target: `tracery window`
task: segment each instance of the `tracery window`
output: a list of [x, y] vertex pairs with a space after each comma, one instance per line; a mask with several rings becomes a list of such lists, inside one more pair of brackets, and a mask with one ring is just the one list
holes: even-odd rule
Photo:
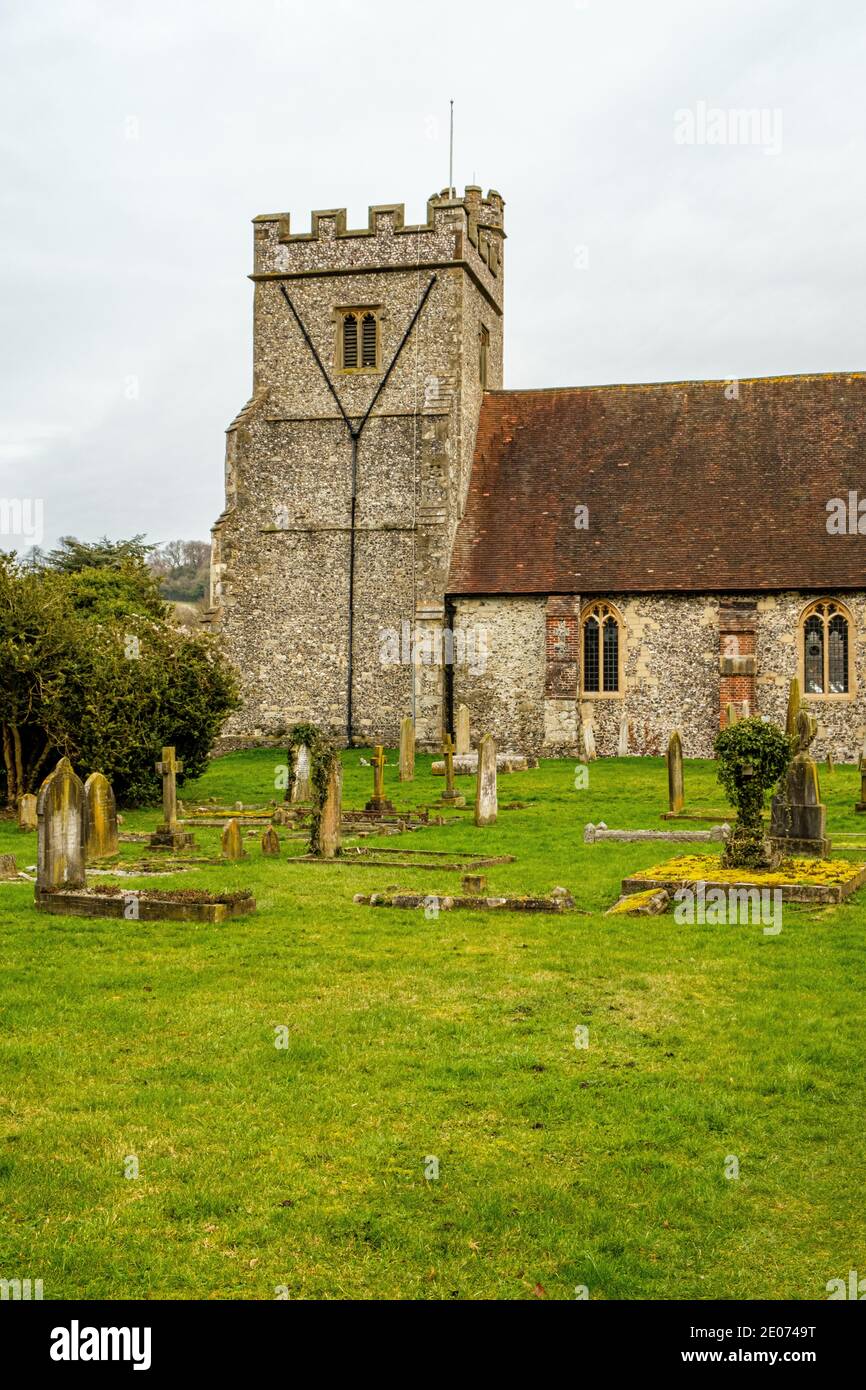
[[621, 659], [622, 653], [621, 620], [613, 606], [605, 602], [597, 602], [587, 606], [582, 615], [582, 650], [583, 656], [582, 691], [589, 694], [617, 694], [621, 692]]
[[808, 696], [835, 696], [848, 694], [850, 690], [850, 615], [842, 605], [832, 600], [823, 599], [808, 606], [800, 619], [801, 633], [800, 640], [801, 666], [804, 694]]

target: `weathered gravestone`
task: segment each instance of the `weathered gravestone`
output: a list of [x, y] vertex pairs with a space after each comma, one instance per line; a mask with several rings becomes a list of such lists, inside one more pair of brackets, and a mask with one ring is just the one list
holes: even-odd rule
[[85, 853], [88, 861], [114, 856], [118, 853], [118, 832], [116, 802], [110, 782], [101, 772], [92, 772], [84, 783], [85, 803]]
[[384, 769], [386, 762], [383, 746], [376, 745], [372, 762], [374, 781], [373, 795], [364, 808], [369, 811], [380, 812], [394, 812], [393, 803], [386, 798], [384, 787]]
[[826, 835], [826, 807], [821, 803], [817, 763], [809, 754], [808, 749], [817, 732], [817, 721], [801, 707], [797, 716], [796, 727], [798, 750], [788, 769], [783, 791], [772, 798], [770, 834], [774, 849], [785, 855], [799, 854], [828, 856], [832, 847]]
[[184, 832], [180, 827], [177, 814], [176, 776], [183, 771], [183, 763], [177, 760], [174, 746], [167, 746], [162, 749], [162, 759], [155, 764], [155, 769], [163, 778], [163, 822], [151, 835], [150, 844], [151, 848], [168, 848], [179, 849], [191, 847], [195, 841], [192, 833]]
[[457, 792], [454, 785], [454, 760], [455, 746], [450, 734], [446, 734], [443, 740], [443, 750], [445, 765], [445, 788], [441, 797], [441, 802], [446, 805], [457, 807], [465, 806], [465, 797]]
[[486, 734], [480, 739], [475, 805], [475, 825], [484, 826], [495, 824], [498, 813], [496, 743], [492, 735]]
[[68, 759], [64, 757], [43, 783], [37, 798], [38, 836], [36, 894], [49, 893], [59, 889], [77, 889], [85, 887], [84, 809], [85, 803], [83, 784], [75, 773]]
[[17, 880], [18, 876], [18, 872], [16, 860], [14, 854], [0, 854], [0, 880]]
[[291, 789], [290, 802], [306, 803], [312, 801], [311, 770], [311, 762], [309, 749], [306, 744], [301, 743], [297, 748], [295, 756], [293, 781]]
[[465, 704], [460, 704], [457, 709], [455, 719], [455, 752], [458, 757], [467, 754], [471, 751], [470, 712]]
[[678, 731], [674, 731], [670, 738], [667, 753], [667, 763], [669, 790], [669, 815], [677, 815], [682, 812], [684, 805], [683, 760], [681, 737]]
[[859, 761], [859, 769], [861, 777], [861, 782], [860, 801], [855, 804], [855, 811], [861, 813], [866, 812], [866, 745], [864, 745]]
[[313, 830], [310, 846], [310, 853], [322, 858], [335, 858], [340, 852], [340, 842], [343, 765], [336, 756], [329, 771], [324, 795], [313, 816]]
[[37, 815], [37, 798], [35, 794], [28, 793], [21, 796], [18, 805], [18, 826], [21, 831], [33, 831], [37, 829], [38, 820]]
[[592, 721], [586, 720], [581, 723], [580, 735], [582, 751], [579, 757], [581, 761], [588, 762], [596, 760], [598, 756], [594, 731]]
[[622, 758], [628, 756], [629, 752], [629, 720], [623, 715], [620, 722], [620, 727], [617, 750], [617, 756]]
[[231, 818], [224, 827], [221, 838], [222, 856], [229, 860], [239, 860], [247, 857], [243, 845], [243, 839], [239, 823], [236, 818]]
[[800, 686], [798, 678], [794, 677], [790, 682], [786, 718], [786, 733], [790, 736], [795, 736], [797, 732], [797, 718], [801, 704]]
[[272, 824], [263, 834], [261, 840], [261, 851], [263, 855], [272, 857], [279, 856], [280, 852], [280, 842], [279, 835]]
[[414, 781], [415, 749], [415, 733], [414, 722], [411, 717], [407, 716], [401, 720], [400, 731], [399, 762], [399, 781], [404, 782]]

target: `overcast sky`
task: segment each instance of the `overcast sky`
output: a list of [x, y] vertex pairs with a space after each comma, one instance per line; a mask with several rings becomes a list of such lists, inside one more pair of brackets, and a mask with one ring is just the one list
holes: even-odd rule
[[[423, 220], [426, 198], [448, 181], [448, 99], [456, 101], [455, 181], [497, 188], [506, 201], [506, 386], [521, 387], [866, 369], [866, 140], [866, 16], [862, 0], [723, 0], [575, 0], [441, 5], [340, 0], [2, 0], [2, 47], [0, 498], [43, 498], [46, 545], [60, 534], [205, 538], [223, 503], [224, 430], [251, 393], [252, 216], [290, 210], [293, 230], [308, 229], [310, 209], [347, 206], [351, 225], [366, 225], [367, 204], [405, 201], [408, 221]], [[763, 126], [719, 144], [719, 111], [762, 111]], [[0, 536], [0, 549], [28, 546]]]

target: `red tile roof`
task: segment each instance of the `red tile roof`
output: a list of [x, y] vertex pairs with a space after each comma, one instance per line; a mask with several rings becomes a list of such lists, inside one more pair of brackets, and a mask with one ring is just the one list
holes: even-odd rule
[[[451, 594], [683, 591], [827, 590], [866, 587], [866, 536], [828, 534], [828, 501], [858, 488], [866, 500], [866, 373], [853, 373], [740, 380], [738, 399], [728, 399], [723, 381], [487, 392], [483, 400], [466, 510], [457, 532], [449, 582]], [[589, 530], [575, 529], [575, 506], [589, 508]]]

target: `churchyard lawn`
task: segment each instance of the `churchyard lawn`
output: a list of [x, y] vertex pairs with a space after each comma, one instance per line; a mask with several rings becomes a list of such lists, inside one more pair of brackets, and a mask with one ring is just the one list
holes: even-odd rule
[[[254, 890], [257, 913], [222, 925], [74, 919], [37, 914], [31, 884], [0, 885], [1, 1278], [42, 1279], [45, 1298], [572, 1299], [583, 1286], [594, 1299], [825, 1299], [827, 1282], [866, 1268], [866, 1223], [860, 1178], [866, 1105], [866, 1035], [863, 1030], [865, 890], [834, 909], [788, 906], [778, 935], [751, 925], [678, 925], [673, 918], [605, 917], [624, 877], [690, 850], [681, 844], [583, 844], [584, 823], [664, 829], [668, 778], [661, 758], [593, 762], [587, 790], [575, 790], [574, 762], [544, 762], [538, 771], [499, 776], [500, 816], [492, 828], [472, 825], [473, 778], [456, 779], [469, 804], [459, 824], [366, 843], [516, 855], [516, 862], [485, 869], [491, 892], [542, 893], [563, 884], [588, 916], [379, 910], [353, 905], [353, 894], [397, 885], [429, 893], [459, 890], [459, 873], [319, 864], [290, 867], [259, 852], [260, 826], [243, 861], [149, 882], [158, 887]], [[213, 794], [222, 805], [271, 799], [276, 754], [261, 750], [215, 761], [202, 781], [179, 789], [187, 809]], [[831, 839], [866, 833], [855, 768], [821, 774]], [[384, 788], [397, 807], [433, 802], [443, 788], [420, 755], [413, 784], [398, 784], [392, 749]], [[712, 763], [685, 763], [686, 808], [723, 806]], [[344, 807], [361, 807], [371, 794], [372, 770], [346, 754]], [[0, 848], [33, 865], [37, 838], [1, 821]], [[154, 829], [158, 807], [125, 815], [122, 831]], [[219, 853], [220, 828], [196, 828], [196, 853]], [[145, 846], [122, 844], [123, 859], [139, 857]]]

